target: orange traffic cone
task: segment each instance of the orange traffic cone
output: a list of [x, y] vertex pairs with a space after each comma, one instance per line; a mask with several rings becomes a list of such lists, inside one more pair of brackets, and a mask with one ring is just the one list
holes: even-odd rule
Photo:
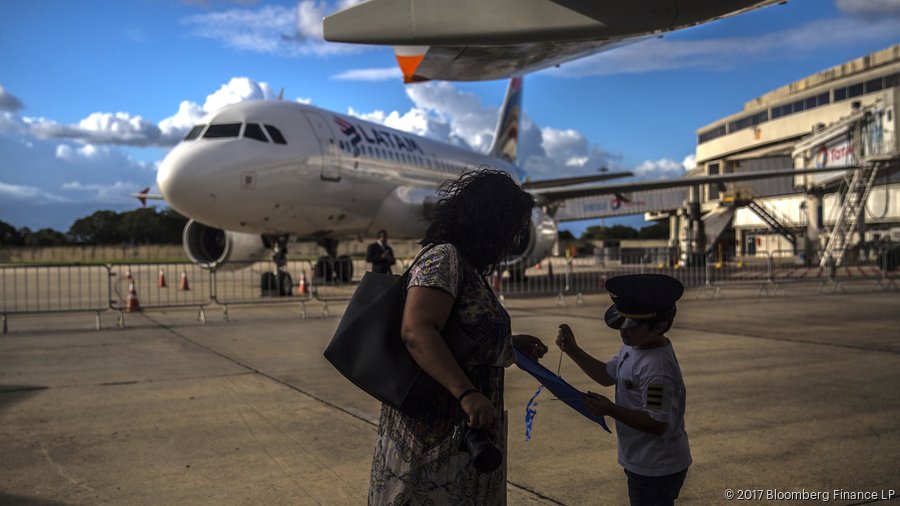
[[134, 283], [132, 280], [129, 284], [129, 293], [128, 297], [126, 301], [125, 312], [140, 312], [141, 310], [140, 304], [137, 295]]
[[165, 275], [165, 271], [162, 269], [160, 269], [159, 274], [158, 283], [158, 287], [163, 288], [167, 287], [167, 284]]
[[186, 273], [186, 271], [182, 271], [182, 272], [179, 285], [179, 289], [183, 291], [189, 291], [190, 289], [188, 279]]
[[302, 296], [307, 295], [309, 294], [308, 286], [307, 288], [305, 273], [301, 272], [300, 275], [298, 287], [298, 295]]

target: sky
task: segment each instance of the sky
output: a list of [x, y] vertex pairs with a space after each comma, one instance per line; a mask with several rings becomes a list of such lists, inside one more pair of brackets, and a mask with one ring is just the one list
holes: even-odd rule
[[[130, 194], [148, 186], [155, 192], [155, 170], [166, 154], [204, 114], [236, 101], [279, 96], [379, 122], [388, 126], [483, 151], [489, 146], [507, 82], [402, 84], [392, 49], [329, 43], [321, 38], [321, 18], [355, 1], [269, 0], [37, 0], [0, 3], [0, 219], [16, 227], [68, 229], [75, 220], [102, 209], [128, 211], [141, 205]], [[900, 42], [900, 0], [792, 0], [776, 5], [614, 49], [526, 76], [518, 163], [534, 179], [595, 173], [600, 168], [634, 171], [638, 180], [677, 177], [694, 166], [697, 129], [740, 110], [745, 102], [795, 80]], [[597, 221], [562, 224], [576, 235]], [[641, 227], [641, 216], [623, 222]]]

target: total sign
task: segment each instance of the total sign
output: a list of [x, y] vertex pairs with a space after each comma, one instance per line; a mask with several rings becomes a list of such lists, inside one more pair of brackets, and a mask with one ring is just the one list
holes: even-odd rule
[[845, 138], [838, 141], [834, 141], [820, 145], [816, 152], [815, 159], [815, 164], [817, 168], [835, 167], [845, 167], [855, 165], [856, 159], [855, 148], [850, 139]]

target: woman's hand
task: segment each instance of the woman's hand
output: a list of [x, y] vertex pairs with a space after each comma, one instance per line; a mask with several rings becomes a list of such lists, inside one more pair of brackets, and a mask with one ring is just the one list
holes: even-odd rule
[[497, 418], [497, 413], [492, 403], [485, 395], [480, 392], [475, 392], [464, 397], [460, 402], [462, 408], [468, 417], [468, 427], [475, 429], [494, 429]]
[[564, 353], [569, 353], [578, 349], [578, 345], [573, 332], [569, 326], [565, 324], [561, 324], [559, 327], [559, 331], [556, 340], [557, 345]]
[[543, 357], [547, 353], [548, 349], [540, 339], [534, 336], [523, 334], [516, 335], [512, 335], [512, 341], [515, 348], [532, 359], [537, 360]]

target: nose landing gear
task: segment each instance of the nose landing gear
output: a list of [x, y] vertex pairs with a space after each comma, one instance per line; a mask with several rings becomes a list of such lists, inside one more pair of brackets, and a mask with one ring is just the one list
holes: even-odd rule
[[262, 274], [260, 282], [261, 295], [265, 297], [280, 297], [293, 295], [293, 281], [291, 275], [285, 271], [287, 260], [287, 248], [288, 236], [279, 236], [275, 241], [273, 248], [275, 252], [273, 256], [273, 261], [276, 267], [274, 272], [266, 272]]

